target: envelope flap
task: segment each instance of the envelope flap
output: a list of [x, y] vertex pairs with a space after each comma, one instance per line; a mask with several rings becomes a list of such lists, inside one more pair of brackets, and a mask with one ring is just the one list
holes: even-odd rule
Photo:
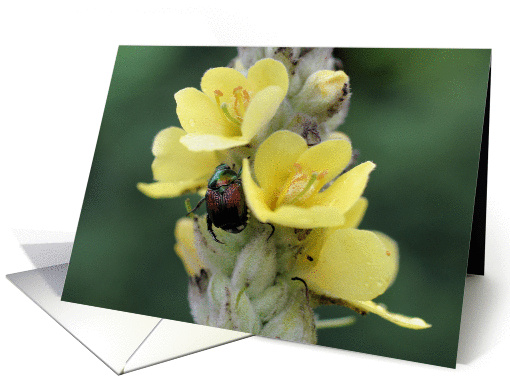
[[129, 358], [159, 322], [160, 318], [146, 316], [61, 301], [60, 297], [64, 284], [68, 263], [54, 266], [8, 275], [7, 278], [29, 297], [116, 373], [120, 374]]
[[222, 329], [170, 320], [163, 319], [151, 333], [128, 361], [124, 370], [126, 373], [132, 371], [196, 352], [207, 349], [251, 336], [251, 334]]

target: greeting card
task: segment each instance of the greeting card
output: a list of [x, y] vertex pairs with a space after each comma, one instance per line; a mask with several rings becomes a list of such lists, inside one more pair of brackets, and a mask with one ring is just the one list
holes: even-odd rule
[[[119, 48], [63, 293], [61, 300], [308, 344], [316, 344], [455, 368], [465, 278], [469, 255], [470, 273], [483, 274], [484, 201], [487, 158], [482, 139], [488, 89], [490, 50], [468, 49], [270, 48], [152, 47], [123, 46]], [[484, 138], [485, 146], [488, 132], [487, 120]]]

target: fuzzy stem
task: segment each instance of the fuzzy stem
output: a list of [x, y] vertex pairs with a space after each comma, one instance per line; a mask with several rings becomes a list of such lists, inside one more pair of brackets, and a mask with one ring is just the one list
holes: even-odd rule
[[335, 328], [348, 326], [354, 324], [356, 320], [354, 316], [349, 316], [347, 317], [338, 318], [330, 319], [320, 320], [316, 322], [316, 329]]

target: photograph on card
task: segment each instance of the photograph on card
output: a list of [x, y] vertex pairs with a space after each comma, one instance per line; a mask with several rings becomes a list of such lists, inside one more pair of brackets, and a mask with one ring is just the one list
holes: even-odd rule
[[490, 49], [467, 49], [120, 46], [118, 51], [61, 300], [209, 326], [307, 344], [314, 344], [448, 367], [455, 367], [475, 199], [491, 54]]

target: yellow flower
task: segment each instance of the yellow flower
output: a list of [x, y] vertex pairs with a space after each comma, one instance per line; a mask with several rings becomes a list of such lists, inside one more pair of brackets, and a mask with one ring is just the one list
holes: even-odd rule
[[198, 257], [196, 248], [194, 242], [194, 235], [193, 220], [189, 218], [182, 218], [177, 221], [175, 231], [176, 243], [174, 247], [175, 251], [182, 261], [187, 272], [191, 276], [195, 276], [200, 275], [202, 269], [206, 269], [204, 262]]
[[213, 152], [193, 152], [186, 148], [179, 140], [186, 134], [184, 130], [176, 127], [170, 127], [159, 132], [156, 136], [153, 145], [152, 151], [155, 158], [152, 164], [153, 177], [156, 182], [150, 184], [138, 183], [137, 188], [146, 195], [153, 198], [168, 198], [175, 197], [187, 192], [191, 192], [207, 186], [207, 182], [217, 165], [221, 163], [221, 154]]
[[360, 301], [371, 300], [384, 293], [396, 277], [398, 266], [398, 250], [396, 244], [389, 238], [381, 233], [351, 228], [335, 229], [330, 228], [312, 232], [309, 236], [317, 236], [309, 238], [313, 243], [307, 246], [297, 260], [293, 275], [303, 279], [314, 293], [339, 299]]
[[[361, 196], [366, 186], [369, 174], [376, 166], [371, 162], [366, 162], [337, 177], [345, 168], [351, 159], [352, 149], [349, 141], [342, 139], [329, 140], [309, 148], [302, 137], [290, 131], [277, 131], [261, 144], [257, 151], [254, 162], [254, 174], [258, 183], [253, 180], [248, 160], [244, 159], [242, 179], [247, 202], [253, 214], [262, 222], [271, 222], [285, 226], [298, 228], [335, 227], [344, 224], [346, 214]], [[331, 180], [335, 180], [327, 189], [320, 191]]]
[[394, 281], [398, 271], [398, 246], [391, 238], [379, 232], [356, 229], [360, 222], [366, 210], [367, 202], [365, 198], [360, 198], [347, 213], [344, 225], [340, 227], [328, 228], [314, 230], [307, 239], [304, 249], [298, 257], [291, 275], [305, 281], [309, 289], [316, 295], [327, 299], [340, 300], [347, 306], [361, 311], [374, 313], [398, 325], [413, 329], [423, 329], [431, 326], [419, 318], [413, 318], [388, 312], [385, 307], [378, 305], [371, 300], [384, 293]]
[[235, 69], [222, 67], [208, 70], [201, 79], [201, 91], [194, 88], [186, 88], [176, 93], [175, 97], [177, 104], [177, 114], [183, 128], [188, 134], [182, 137], [181, 142], [191, 151], [207, 151], [222, 150], [234, 147], [246, 145], [266, 126], [273, 117], [287, 93], [289, 80], [286, 70], [283, 64], [272, 59], [262, 59], [250, 68], [246, 77]]

